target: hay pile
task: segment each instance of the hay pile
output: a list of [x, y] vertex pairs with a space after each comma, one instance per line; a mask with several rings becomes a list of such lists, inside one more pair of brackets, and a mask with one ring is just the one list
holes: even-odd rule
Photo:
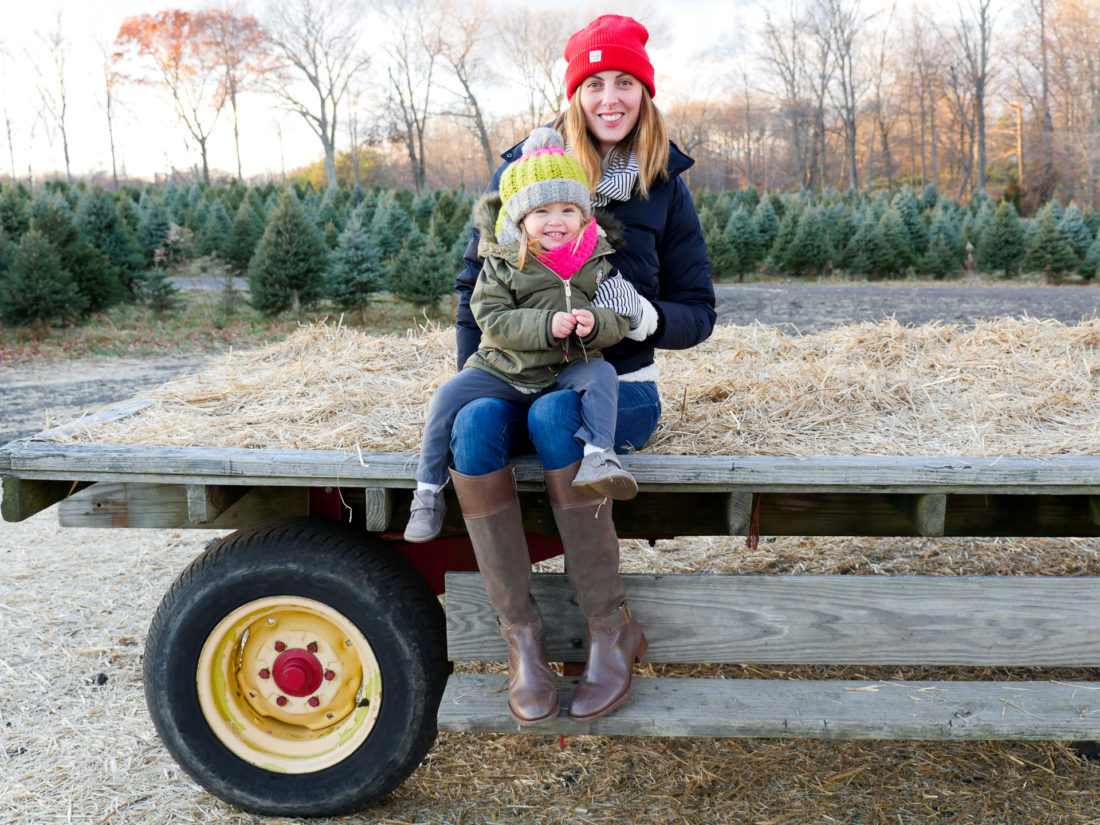
[[[964, 327], [936, 323], [911, 328], [893, 321], [853, 324], [795, 337], [761, 325], [719, 327], [706, 343], [687, 351], [657, 353], [664, 415], [646, 451], [667, 454], [902, 455], [989, 455], [1100, 454], [1100, 407], [1095, 392], [1100, 375], [1100, 319], [1069, 325], [1051, 320], [1005, 318]], [[180, 446], [267, 447], [377, 451], [415, 451], [430, 394], [454, 369], [454, 332], [437, 328], [396, 336], [373, 336], [340, 327], [305, 326], [283, 342], [256, 351], [230, 354], [204, 371], [147, 393], [151, 406], [124, 421], [87, 424], [43, 435], [60, 440]]]

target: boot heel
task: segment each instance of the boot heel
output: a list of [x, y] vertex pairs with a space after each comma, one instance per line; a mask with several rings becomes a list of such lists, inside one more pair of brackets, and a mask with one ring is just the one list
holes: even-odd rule
[[634, 660], [635, 663], [641, 663], [648, 648], [648, 641], [644, 635], [643, 635], [636, 650]]

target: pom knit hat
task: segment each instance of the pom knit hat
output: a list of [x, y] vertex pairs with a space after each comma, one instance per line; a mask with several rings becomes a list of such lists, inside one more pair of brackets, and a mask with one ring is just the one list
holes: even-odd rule
[[586, 175], [580, 163], [564, 151], [564, 140], [559, 132], [547, 127], [541, 127], [534, 130], [522, 146], [522, 156], [504, 170], [500, 184], [501, 209], [496, 224], [497, 242], [507, 243], [521, 239], [519, 224], [532, 210], [547, 204], [561, 202], [579, 205], [585, 222], [592, 215], [592, 203]]
[[630, 73], [646, 86], [651, 97], [655, 97], [654, 70], [645, 49], [649, 35], [647, 30], [642, 24], [630, 17], [610, 14], [600, 16], [568, 39], [563, 56], [567, 60], [566, 77], [567, 97], [571, 99], [575, 90], [586, 77], [599, 72], [611, 70]]

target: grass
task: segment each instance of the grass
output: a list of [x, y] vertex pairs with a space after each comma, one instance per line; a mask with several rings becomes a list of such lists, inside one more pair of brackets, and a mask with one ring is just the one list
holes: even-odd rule
[[345, 315], [337, 308], [323, 305], [305, 312], [298, 317], [287, 315], [267, 319], [249, 306], [245, 297], [237, 292], [182, 293], [176, 310], [159, 315], [147, 307], [131, 304], [120, 305], [92, 316], [80, 325], [66, 325], [43, 328], [12, 328], [0, 326], [0, 365], [40, 360], [59, 360], [91, 356], [153, 356], [222, 351], [231, 348], [253, 348], [283, 339], [302, 324], [325, 320], [376, 333], [399, 333], [416, 326], [431, 323], [451, 324], [454, 317], [454, 298], [448, 298], [429, 310], [413, 307], [384, 294], [370, 303], [365, 312]]

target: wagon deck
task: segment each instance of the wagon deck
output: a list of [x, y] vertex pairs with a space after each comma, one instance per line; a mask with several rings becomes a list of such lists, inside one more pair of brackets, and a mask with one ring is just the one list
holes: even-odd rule
[[[683, 663], [1100, 667], [1100, 629], [1095, 620], [1100, 577], [1025, 576], [663, 575], [629, 575], [630, 606], [650, 637], [648, 662]], [[453, 498], [442, 538], [428, 545], [406, 545], [399, 540], [412, 491], [415, 456], [405, 453], [65, 444], [30, 439], [0, 448], [4, 519], [21, 520], [56, 503], [62, 526], [235, 528], [244, 538], [275, 520], [293, 516], [296, 533], [307, 537], [301, 525], [340, 521], [407, 556], [436, 593], [446, 592], [446, 658], [451, 662], [499, 661], [506, 658]], [[1100, 536], [1100, 456], [1001, 457], [879, 456], [682, 456], [639, 454], [623, 457], [641, 489], [635, 501], [614, 503], [615, 522], [622, 537], [799, 535], [812, 536]], [[630, 699], [613, 714], [590, 723], [573, 723], [566, 717], [574, 669], [567, 665], [561, 678], [562, 715], [542, 726], [520, 729], [507, 713], [504, 674], [456, 673], [427, 698], [431, 729], [485, 732], [851, 738], [1100, 740], [1100, 683], [1037, 680], [881, 681], [637, 677]], [[538, 574], [534, 592], [544, 610], [549, 659], [568, 663], [585, 660], [583, 620], [570, 601], [568, 580], [560, 574]], [[526, 457], [515, 464], [533, 561], [560, 554], [537, 460]], [[241, 788], [220, 786], [170, 743], [171, 750], [199, 781], [236, 805], [270, 813], [324, 813], [341, 806], [312, 804], [302, 788], [284, 804], [274, 798], [294, 790], [288, 783], [259, 803]], [[353, 808], [377, 798], [378, 788], [354, 789]], [[265, 718], [266, 710], [230, 702], [231, 710]], [[267, 596], [262, 615], [267, 622], [283, 616]], [[291, 558], [283, 543], [264, 559]], [[304, 540], [299, 555], [308, 560], [314, 549]], [[240, 682], [238, 697], [260, 682]], [[240, 641], [227, 630], [227, 651]], [[252, 639], [264, 639], [256, 617]], [[214, 729], [219, 712], [204, 711]]]

